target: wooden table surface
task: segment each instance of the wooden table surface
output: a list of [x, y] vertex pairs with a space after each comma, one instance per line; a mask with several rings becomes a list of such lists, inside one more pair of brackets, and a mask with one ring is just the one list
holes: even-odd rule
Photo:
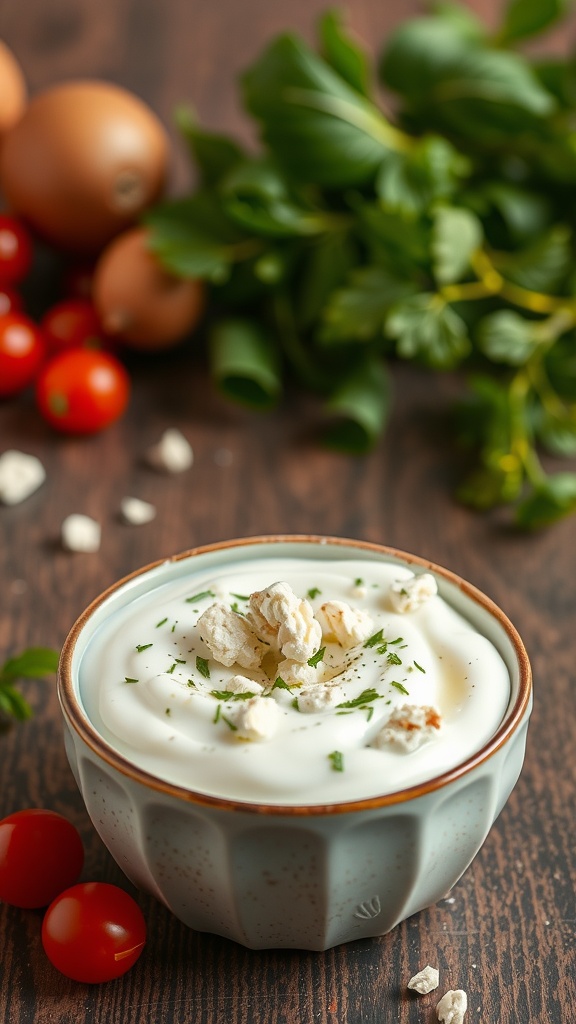
[[[318, 954], [294, 951], [250, 952], [221, 938], [190, 932], [150, 897], [137, 895], [149, 925], [149, 944], [135, 968], [119, 981], [92, 987], [70, 982], [50, 967], [40, 946], [41, 913], [0, 906], [0, 1020], [6, 1024], [190, 1022], [197, 1024], [413, 1024], [435, 1020], [433, 996], [418, 1000], [405, 991], [408, 978], [427, 963], [440, 967], [442, 989], [462, 987], [469, 993], [469, 1023], [562, 1024], [576, 1019], [575, 698], [576, 519], [529, 538], [511, 531], [500, 516], [481, 516], [456, 505], [451, 495], [458, 471], [445, 416], [460, 383], [448, 377], [434, 380], [406, 365], [395, 372], [396, 407], [386, 436], [369, 457], [355, 459], [325, 452], [313, 440], [316, 403], [294, 396], [266, 419], [235, 409], [216, 396], [198, 357], [188, 348], [164, 358], [133, 360], [133, 400], [127, 417], [106, 432], [87, 440], [57, 437], [41, 424], [29, 399], [0, 404], [0, 450], [13, 447], [39, 455], [47, 470], [47, 483], [21, 506], [0, 508], [0, 657], [32, 645], [59, 646], [78, 613], [106, 584], [149, 561], [203, 543], [245, 535], [280, 532], [333, 534], [381, 542], [417, 553], [464, 575], [503, 607], [523, 635], [535, 672], [535, 703], [524, 773], [485, 845], [448, 900], [418, 914], [387, 935]], [[0, 34], [20, 57], [33, 92], [52, 82], [81, 75], [106, 77], [138, 92], [167, 122], [177, 101], [191, 100], [207, 123], [245, 135], [232, 80], [273, 33], [290, 25], [310, 36], [322, 0], [294, 0], [288, 5], [262, 0], [108, 0], [79, 4], [64, 0], [0, 0]], [[29, 682], [24, 689], [35, 710], [33, 719], [0, 735], [0, 817], [26, 806], [48, 806], [70, 817], [80, 829], [87, 850], [83, 878], [112, 881], [131, 889], [91, 827], [66, 760], [55, 688], [52, 682]], [[189, 473], [162, 478], [145, 466], [142, 452], [172, 425], [191, 441], [196, 459]], [[416, 7], [414, 0], [351, 0], [350, 21], [367, 40], [375, 40]], [[58, 543], [61, 520], [70, 512], [88, 513], [103, 525], [99, 555], [66, 554]], [[119, 502], [127, 493], [152, 501], [159, 509], [155, 522], [137, 529], [120, 523]], [[32, 303], [45, 301], [51, 286], [49, 261], [33, 284]], [[173, 187], [184, 187], [188, 174], [182, 152], [174, 150]], [[494, 19], [497, 1], [470, 4]]]

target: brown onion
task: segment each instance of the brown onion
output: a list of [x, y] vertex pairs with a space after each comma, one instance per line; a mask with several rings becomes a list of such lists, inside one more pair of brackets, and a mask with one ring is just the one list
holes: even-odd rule
[[96, 253], [113, 237], [136, 220], [140, 213], [158, 197], [165, 181], [168, 149], [167, 135], [159, 119], [140, 99], [124, 89], [102, 81], [71, 81], [45, 90], [32, 99], [22, 117], [5, 139], [0, 156], [0, 186], [11, 209], [28, 221], [35, 231], [55, 246], [82, 253]]
[[148, 232], [143, 228], [133, 228], [121, 234], [105, 249], [97, 263], [93, 281], [93, 300], [105, 332], [125, 342], [133, 348], [151, 350], [169, 347], [175, 344], [197, 325], [204, 307], [204, 286], [202, 281], [182, 279], [167, 272], [147, 246]]
[[15, 56], [5, 43], [0, 40], [0, 136], [5, 135], [20, 119], [25, 109], [27, 97], [27, 89], [25, 79], [21, 68]]

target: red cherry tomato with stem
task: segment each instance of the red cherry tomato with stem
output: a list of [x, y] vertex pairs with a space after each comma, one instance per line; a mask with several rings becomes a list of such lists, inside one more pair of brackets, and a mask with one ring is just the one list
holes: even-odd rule
[[130, 382], [128, 374], [121, 362], [109, 353], [79, 348], [62, 352], [51, 359], [43, 368], [39, 376], [36, 393], [37, 403], [43, 417], [57, 430], [68, 433], [89, 434], [97, 432], [112, 423], [122, 415], [128, 403], [130, 391]]
[[33, 383], [39, 371], [45, 356], [46, 348], [42, 333], [35, 323], [22, 312], [11, 312], [0, 317], [0, 398], [15, 395]]
[[142, 952], [146, 939], [146, 926], [141, 910], [130, 895], [116, 886], [108, 883], [92, 882], [76, 885], [63, 892], [55, 899], [46, 912], [42, 929], [42, 940], [45, 951], [53, 966], [69, 978], [83, 983], [98, 983], [119, 977], [132, 967]]
[[47, 906], [61, 892], [73, 884], [79, 876], [83, 866], [84, 854], [81, 838], [77, 830], [68, 819], [54, 811], [37, 808], [32, 808], [13, 813], [0, 822], [0, 901], [22, 908], [35, 908]]
[[25, 278], [31, 268], [33, 251], [30, 235], [21, 222], [14, 217], [0, 213], [0, 281], [5, 284], [18, 284]]
[[48, 347], [50, 352], [58, 352], [66, 349], [83, 347], [93, 349], [102, 348], [104, 336], [100, 321], [95, 309], [91, 302], [85, 299], [75, 298], [60, 301], [45, 312], [40, 325], [44, 333]]

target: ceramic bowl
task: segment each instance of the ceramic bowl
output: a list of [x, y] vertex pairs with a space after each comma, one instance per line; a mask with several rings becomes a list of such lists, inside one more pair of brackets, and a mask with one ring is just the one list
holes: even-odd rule
[[[98, 597], [77, 620], [64, 644], [59, 671], [59, 688], [68, 758], [92, 822], [118, 865], [135, 885], [153, 894], [190, 928], [223, 936], [254, 949], [283, 947], [320, 951], [353, 940], [384, 934], [406, 918], [444, 897], [472, 861], [517, 781], [522, 766], [531, 701], [531, 671], [525, 649], [514, 627], [491, 600], [453, 573], [418, 557], [375, 544], [336, 538], [277, 536], [230, 541], [194, 549], [131, 574]], [[213, 797], [162, 781], [126, 760], [101, 736], [88, 716], [79, 681], [79, 666], [90, 638], [106, 618], [145, 592], [198, 570], [215, 569], [247, 559], [281, 557], [384, 560], [418, 572], [433, 572], [441, 596], [491, 641], [507, 664], [512, 690], [504, 720], [486, 745], [454, 769], [411, 788], [374, 798], [327, 805], [290, 806], [246, 803]]]

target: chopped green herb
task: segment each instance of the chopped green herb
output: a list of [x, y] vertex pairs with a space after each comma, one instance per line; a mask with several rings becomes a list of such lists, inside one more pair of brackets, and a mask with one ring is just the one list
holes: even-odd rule
[[213, 721], [215, 725], [219, 720], [221, 716], [221, 704], [218, 704], [215, 713]]
[[172, 715], [171, 714], [171, 710], [170, 707], [167, 707], [165, 710], [165, 714], [168, 716]]
[[297, 711], [301, 711], [300, 710], [297, 697], [294, 697], [291, 703], [292, 708]]
[[246, 614], [240, 608], [237, 601], [233, 601], [231, 605], [231, 610], [235, 613], [244, 617], [246, 617]]
[[381, 655], [386, 653], [387, 652], [388, 644], [386, 640], [383, 644], [376, 649], [376, 653]]
[[399, 637], [394, 640], [388, 641], [390, 645], [397, 645], [403, 643], [403, 637]]
[[373, 700], [381, 698], [383, 695], [373, 688], [369, 688], [365, 690], [355, 698], [338, 704], [337, 708], [362, 708], [373, 701]]
[[124, 680], [125, 684], [134, 684], [139, 682], [138, 678], [128, 677], [126, 676]]
[[245, 602], [250, 600], [250, 595], [244, 595], [235, 593], [231, 593], [231, 596], [238, 599], [238, 600], [245, 601]]
[[222, 713], [220, 717], [232, 731], [237, 731], [237, 726], [226, 716]]
[[419, 663], [414, 660], [414, 666], [421, 672], [425, 674], [427, 672], [426, 671]]
[[387, 660], [388, 664], [393, 665], [391, 664], [398, 665], [402, 664], [402, 659], [394, 652], [390, 652], [387, 656]]
[[315, 668], [318, 664], [322, 662], [324, 658], [326, 648], [322, 647], [311, 657], [307, 661], [308, 666]]
[[167, 674], [173, 674], [175, 669], [176, 668], [178, 664], [185, 664], [185, 660], [183, 659], [175, 659], [175, 660], [171, 667], [167, 670]]
[[172, 625], [171, 630], [171, 632], [174, 633], [175, 631], [176, 622]]
[[210, 695], [214, 696], [216, 699], [226, 701], [240, 701], [249, 699], [255, 697], [257, 693], [251, 692], [235, 692], [223, 690], [211, 690]]
[[321, 590], [317, 587], [313, 587], [309, 589], [307, 593], [307, 597], [311, 600], [315, 599], [315, 598], [321, 594]]
[[215, 597], [215, 593], [210, 590], [205, 590], [185, 599], [186, 603], [196, 603], [201, 601], [209, 597]]
[[328, 758], [331, 762], [333, 771], [344, 772], [344, 760], [342, 752], [335, 750], [328, 755]]
[[204, 678], [209, 679], [210, 677], [210, 668], [207, 659], [203, 658], [199, 656], [196, 656], [196, 669]]
[[354, 584], [357, 588], [364, 585], [364, 581], [361, 577], [357, 577], [354, 582]]
[[191, 688], [196, 688], [196, 682], [191, 678], [187, 680], [187, 686]]
[[380, 644], [385, 643], [383, 633], [383, 629], [381, 629], [374, 634], [365, 641], [363, 645], [364, 648], [372, 648]]
[[392, 681], [390, 685], [394, 687], [399, 690], [399, 691], [405, 695], [409, 695], [409, 691], [400, 683], [396, 681]]
[[152, 642], [147, 644], [140, 645], [136, 645], [136, 650], [139, 654], [140, 653], [153, 646]]
[[155, 628], [158, 628], [164, 625], [168, 620], [167, 616], [157, 623]]
[[277, 688], [287, 690], [288, 692], [292, 692], [292, 688], [279, 676], [278, 676], [275, 681], [272, 687], [272, 691]]

